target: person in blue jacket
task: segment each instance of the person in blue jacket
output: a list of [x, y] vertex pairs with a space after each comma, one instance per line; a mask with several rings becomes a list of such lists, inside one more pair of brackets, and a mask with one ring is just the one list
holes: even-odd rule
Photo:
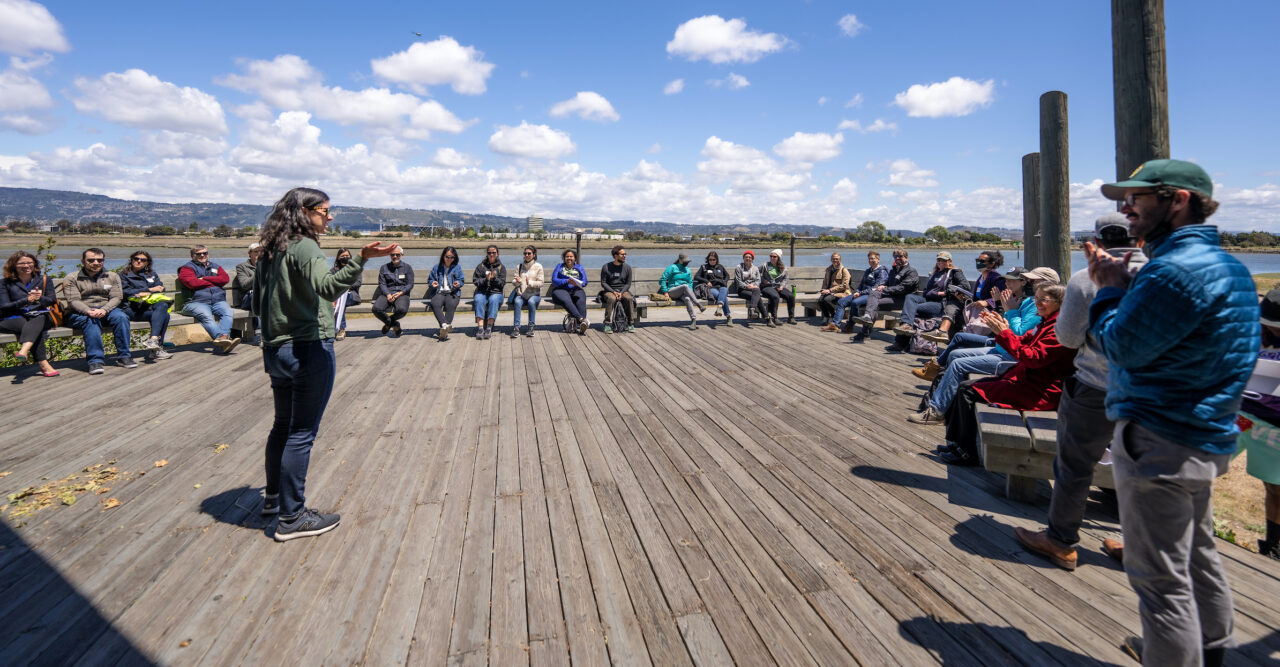
[[554, 302], [562, 306], [578, 321], [579, 335], [585, 335], [588, 329], [586, 293], [584, 289], [587, 284], [587, 275], [582, 265], [577, 262], [576, 251], [566, 249], [562, 254], [562, 261], [555, 266], [552, 273], [552, 286], [551, 296]]
[[1215, 544], [1211, 497], [1214, 479], [1227, 471], [1239, 431], [1236, 422], [1246, 384], [1257, 360], [1260, 344], [1260, 317], [1256, 286], [1249, 270], [1220, 247], [1218, 228], [1205, 222], [1217, 209], [1211, 178], [1201, 166], [1180, 160], [1158, 159], [1145, 162], [1124, 181], [1102, 185], [1103, 196], [1124, 203], [1120, 211], [1129, 219], [1131, 234], [1144, 240], [1148, 263], [1131, 277], [1123, 258], [1118, 259], [1089, 243], [1084, 244], [1091, 278], [1099, 289], [1090, 308], [1090, 331], [1109, 362], [1106, 416], [1117, 423], [1111, 450], [1124, 541], [1123, 565], [1138, 599], [1143, 637], [1125, 639], [1125, 646], [1146, 665], [1221, 664], [1226, 649], [1233, 646], [1233, 598]]
[[460, 299], [460, 293], [463, 283], [463, 274], [460, 268], [458, 251], [452, 246], [446, 246], [442, 252], [438, 264], [429, 272], [427, 297], [431, 308], [439, 326], [437, 334], [438, 339], [442, 341], [447, 339], [453, 328], [452, 324], [455, 311]]
[[150, 322], [150, 334], [143, 342], [143, 346], [150, 351], [149, 355], [152, 360], [161, 360], [171, 358], [171, 354], [163, 349], [163, 341], [170, 319], [170, 309], [172, 299], [164, 295], [165, 289], [161, 279], [152, 268], [153, 259], [150, 253], [144, 250], [136, 250], [131, 255], [128, 265], [120, 271], [124, 301], [123, 310], [128, 313], [131, 321]]

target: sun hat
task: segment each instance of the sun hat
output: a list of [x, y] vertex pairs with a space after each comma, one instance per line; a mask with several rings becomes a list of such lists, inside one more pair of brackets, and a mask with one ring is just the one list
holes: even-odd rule
[[1024, 279], [1032, 279], [1044, 281], [1053, 284], [1059, 284], [1061, 281], [1059, 274], [1053, 269], [1049, 267], [1038, 267], [1029, 271], [1024, 271], [1023, 274]]
[[1212, 198], [1213, 188], [1212, 180], [1204, 169], [1194, 163], [1172, 159], [1156, 159], [1147, 161], [1134, 170], [1126, 180], [1102, 185], [1101, 190], [1105, 198], [1117, 201], [1125, 199], [1125, 190], [1132, 188], [1150, 188], [1165, 185], [1197, 192]]
[[937, 253], [936, 259], [943, 260], [951, 261], [952, 257], [950, 253], [945, 251], [941, 251]]

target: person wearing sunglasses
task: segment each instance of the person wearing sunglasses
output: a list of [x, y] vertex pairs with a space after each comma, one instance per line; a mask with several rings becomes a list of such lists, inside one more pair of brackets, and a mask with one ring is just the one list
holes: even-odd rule
[[116, 363], [126, 368], [137, 368], [137, 363], [130, 356], [130, 321], [128, 315], [119, 307], [124, 297], [119, 273], [104, 270], [105, 252], [98, 248], [90, 248], [83, 251], [81, 260], [82, 268], [78, 273], [66, 280], [64, 288], [68, 305], [67, 324], [73, 328], [81, 330], [85, 343], [88, 372], [94, 375], [102, 374], [105, 361], [105, 350], [102, 338], [103, 328], [110, 329], [113, 333], [117, 351]]
[[615, 324], [611, 319], [616, 303], [621, 301], [625, 310], [627, 319], [626, 331], [634, 333], [635, 311], [635, 300], [630, 291], [632, 284], [632, 267], [626, 263], [626, 250], [622, 245], [612, 247], [611, 253], [613, 260], [602, 267], [600, 273], [602, 290], [599, 295], [604, 308], [604, 316], [603, 329], [605, 333], [613, 333]]
[[443, 341], [447, 339], [453, 328], [452, 324], [456, 308], [460, 300], [460, 293], [464, 277], [459, 265], [459, 254], [453, 246], [446, 246], [442, 251], [438, 264], [432, 267], [428, 279], [427, 298], [439, 327], [437, 334], [439, 340]]
[[562, 254], [562, 261], [555, 266], [552, 273], [553, 288], [551, 294], [553, 302], [559, 304], [578, 321], [579, 335], [585, 335], [589, 328], [586, 309], [586, 295], [584, 289], [588, 281], [584, 267], [578, 262], [575, 250], [567, 249]]
[[[373, 314], [384, 324], [380, 332], [385, 336], [391, 331], [395, 337], [401, 336], [401, 327], [399, 321], [407, 314], [410, 303], [410, 295], [415, 283], [414, 269], [403, 261], [403, 250], [398, 248], [390, 254], [390, 261], [379, 268], [379, 283], [373, 305]], [[393, 311], [388, 315], [388, 307]]]
[[240, 338], [233, 339], [230, 335], [234, 314], [228, 302], [225, 289], [231, 278], [223, 268], [210, 260], [208, 247], [196, 244], [190, 251], [191, 260], [179, 269], [178, 280], [183, 303], [181, 312], [194, 318], [208, 332], [220, 354], [227, 355], [239, 344]]
[[152, 256], [146, 250], [137, 250], [131, 254], [129, 262], [120, 272], [122, 291], [127, 312], [131, 321], [150, 322], [150, 334], [143, 342], [143, 346], [149, 350], [149, 359], [160, 360], [171, 358], [171, 354], [164, 350], [163, 342], [170, 319], [170, 309], [173, 299], [165, 293], [165, 288], [161, 280], [152, 267]]
[[30, 357], [39, 366], [38, 374], [44, 377], [54, 377], [60, 375], [47, 360], [46, 332], [53, 326], [53, 314], [50, 310], [56, 305], [56, 290], [53, 280], [41, 272], [38, 258], [32, 253], [20, 250], [10, 256], [3, 268], [3, 278], [0, 282], [0, 331], [17, 334], [21, 349], [14, 355], [24, 364]]
[[477, 266], [473, 272], [474, 296], [474, 306], [477, 325], [476, 339], [488, 340], [492, 334], [492, 328], [502, 301], [507, 272], [500, 259], [499, 249], [494, 245], [488, 245], [485, 257]]
[[537, 260], [537, 249], [531, 245], [524, 248], [522, 261], [517, 268], [516, 275], [512, 280], [513, 288], [510, 299], [510, 305], [513, 311], [513, 327], [509, 336], [516, 338], [521, 332], [521, 310], [528, 308], [528, 329], [525, 333], [529, 338], [534, 335], [537, 308], [540, 301], [540, 290], [544, 283], [544, 268]]

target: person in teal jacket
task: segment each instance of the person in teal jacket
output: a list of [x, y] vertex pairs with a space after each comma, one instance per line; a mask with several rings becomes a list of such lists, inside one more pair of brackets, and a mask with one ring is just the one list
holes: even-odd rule
[[686, 253], [680, 253], [676, 261], [665, 269], [659, 280], [659, 292], [667, 294], [673, 301], [682, 301], [688, 311], [691, 321], [687, 328], [697, 330], [697, 314], [704, 311], [706, 307], [701, 305], [693, 295], [692, 284], [693, 277], [688, 268], [690, 259]]
[[400, 251], [397, 244], [382, 246], [377, 242], [367, 243], [347, 265], [332, 273], [317, 238], [326, 231], [332, 217], [328, 195], [312, 188], [293, 188], [275, 204], [264, 225], [260, 240], [263, 252], [255, 272], [252, 300], [252, 311], [260, 317], [264, 367], [268, 373], [274, 401], [275, 418], [265, 446], [266, 486], [262, 515], [280, 515], [273, 539], [280, 541], [321, 534], [338, 527], [339, 514], [323, 514], [305, 506], [305, 481], [312, 447], [334, 383], [336, 364], [334, 353], [335, 325], [332, 302], [345, 294], [358, 279], [366, 260]]
[[1260, 315], [1256, 286], [1249, 270], [1220, 247], [1218, 228], [1205, 222], [1218, 208], [1209, 174], [1194, 162], [1158, 158], [1142, 164], [1126, 180], [1101, 186], [1103, 196], [1124, 203], [1119, 211], [1129, 219], [1131, 235], [1144, 240], [1148, 263], [1131, 277], [1127, 264], [1089, 243], [1084, 244], [1091, 278], [1099, 289], [1090, 307], [1090, 332], [1109, 361], [1106, 416], [1117, 423], [1111, 449], [1120, 517], [1124, 533], [1123, 565], [1138, 599], [1143, 636], [1125, 639], [1125, 646], [1146, 665], [1222, 664], [1225, 650], [1233, 646], [1233, 598], [1215, 545], [1212, 504], [1213, 479], [1227, 471], [1239, 430], [1236, 421], [1245, 386], [1257, 361], [1260, 344]]

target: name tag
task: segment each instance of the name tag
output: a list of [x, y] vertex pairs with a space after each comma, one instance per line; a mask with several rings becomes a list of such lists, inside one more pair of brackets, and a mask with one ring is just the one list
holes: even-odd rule
[[153, 277], [149, 277], [145, 279], [147, 283], [152, 283], [154, 282], [154, 278]]
[[406, 279], [406, 275], [404, 274], [399, 274], [398, 277], [399, 280], [404, 280]]

